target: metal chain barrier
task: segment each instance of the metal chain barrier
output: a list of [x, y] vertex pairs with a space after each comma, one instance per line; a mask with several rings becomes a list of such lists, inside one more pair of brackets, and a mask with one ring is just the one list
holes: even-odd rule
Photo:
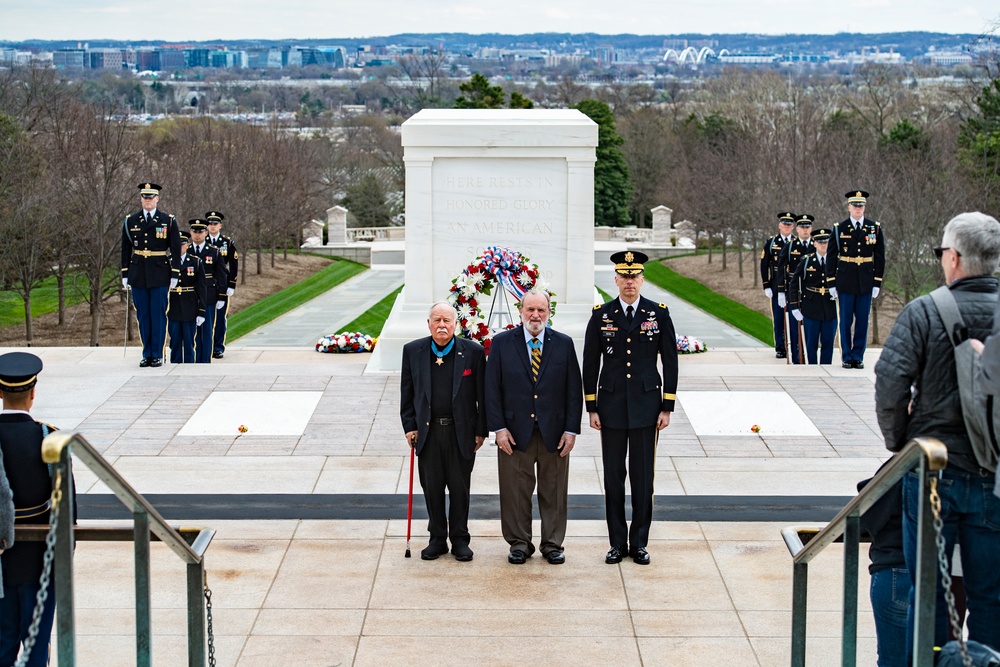
[[948, 566], [948, 561], [946, 555], [946, 544], [943, 532], [943, 519], [941, 513], [941, 501], [938, 491], [937, 476], [931, 476], [930, 481], [930, 501], [932, 512], [938, 563], [944, 595], [948, 608], [950, 623], [954, 635], [959, 645], [963, 663], [965, 667], [973, 667], [972, 659], [969, 654], [963, 633], [963, 624], [958, 615], [954, 594], [952, 590], [952, 581]]
[[49, 529], [45, 540], [46, 548], [43, 561], [43, 570], [39, 580], [40, 588], [36, 596], [36, 604], [33, 611], [31, 624], [20, 656], [15, 664], [15, 667], [24, 667], [29, 659], [37, 638], [39, 627], [44, 610], [45, 603], [49, 595], [48, 591], [56, 541], [56, 532], [59, 516], [59, 504], [62, 498], [61, 486], [62, 482], [62, 470], [57, 470], [50, 499], [51, 509], [50, 507]]
[[216, 667], [213, 626], [212, 605], [211, 597], [212, 593], [207, 584], [207, 572], [204, 577], [204, 594], [206, 605], [207, 627], [208, 662], [210, 667]]

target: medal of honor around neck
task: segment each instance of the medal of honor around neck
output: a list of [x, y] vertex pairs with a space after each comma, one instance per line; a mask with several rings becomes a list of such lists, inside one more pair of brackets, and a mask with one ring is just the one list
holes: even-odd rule
[[435, 362], [436, 365], [440, 366], [444, 364], [443, 357], [449, 353], [454, 346], [455, 342], [454, 336], [449, 343], [440, 351], [437, 345], [432, 339], [431, 344], [431, 348], [433, 353], [437, 358]]

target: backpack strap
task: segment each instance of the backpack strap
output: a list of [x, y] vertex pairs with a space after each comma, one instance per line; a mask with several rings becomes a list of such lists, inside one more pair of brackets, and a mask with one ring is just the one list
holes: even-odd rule
[[968, 330], [960, 313], [957, 302], [947, 286], [942, 286], [932, 291], [930, 295], [945, 326], [945, 330], [953, 346], [957, 346], [968, 339]]

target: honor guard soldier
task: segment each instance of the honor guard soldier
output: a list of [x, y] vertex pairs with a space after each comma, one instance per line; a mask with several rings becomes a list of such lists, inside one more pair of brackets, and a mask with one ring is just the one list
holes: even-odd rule
[[228, 282], [225, 290], [224, 305], [216, 315], [213, 340], [213, 358], [220, 359], [224, 356], [229, 302], [235, 291], [237, 282], [239, 259], [236, 243], [229, 237], [221, 235], [222, 222], [225, 217], [220, 211], [209, 211], [206, 215], [209, 233], [208, 243], [219, 248], [226, 265]]
[[885, 263], [884, 238], [880, 223], [865, 217], [868, 192], [857, 190], [846, 193], [849, 216], [834, 229], [835, 242], [830, 251], [838, 257], [836, 284], [840, 306], [840, 334], [843, 368], [864, 369], [864, 354], [867, 342], [870, 313], [872, 300], [878, 296], [883, 279]]
[[784, 304], [778, 303], [784, 291], [785, 275], [780, 271], [779, 262], [781, 254], [786, 245], [791, 242], [796, 216], [790, 212], [778, 212], [778, 234], [764, 242], [760, 260], [760, 273], [765, 296], [770, 300], [772, 316], [776, 358], [783, 359], [787, 357], [786, 336], [786, 324]]
[[[811, 240], [811, 233], [814, 216], [807, 214], [799, 214], [796, 218], [796, 237], [785, 248], [779, 260], [780, 270], [785, 277], [784, 290], [780, 297], [780, 302], [783, 307], [787, 306], [788, 287], [795, 270], [804, 257], [813, 254], [815, 250]], [[801, 322], [789, 320], [792, 325], [789, 332], [792, 363], [799, 364], [805, 362], [804, 351], [800, 349], [801, 337]]]
[[207, 299], [205, 275], [202, 264], [198, 257], [189, 252], [190, 240], [188, 232], [181, 232], [180, 278], [178, 285], [170, 291], [169, 312], [171, 363], [192, 363], [196, 362], [194, 349], [196, 329], [204, 324]]
[[167, 322], [168, 290], [176, 286], [179, 275], [176, 262], [180, 252], [179, 230], [175, 217], [157, 208], [161, 186], [153, 183], [139, 184], [142, 209], [126, 218], [123, 225], [121, 244], [121, 274], [123, 289], [131, 289], [143, 349], [140, 367], [157, 367], [162, 365]]
[[837, 315], [836, 306], [837, 290], [835, 286], [836, 274], [836, 259], [828, 250], [832, 231], [827, 229], [819, 229], [812, 232], [812, 240], [816, 251], [802, 260], [794, 273], [789, 286], [789, 307], [795, 320], [802, 322], [805, 340], [805, 350], [809, 364], [817, 364], [817, 348], [821, 347], [820, 364], [828, 365], [832, 363], [833, 350], [837, 327]]
[[195, 346], [196, 363], [210, 363], [213, 355], [214, 347], [214, 325], [218, 310], [225, 308], [225, 297], [228, 281], [227, 263], [223, 257], [220, 248], [207, 243], [207, 223], [200, 219], [192, 219], [190, 223], [191, 243], [189, 253], [199, 258], [205, 275], [207, 300], [204, 314], [205, 322], [197, 327]]
[[[48, 525], [53, 483], [48, 466], [41, 458], [41, 445], [43, 438], [56, 429], [48, 424], [35, 421], [29, 413], [34, 401], [37, 378], [43, 367], [42, 361], [35, 355], [23, 352], [11, 352], [0, 356], [0, 392], [4, 408], [0, 415], [0, 447], [3, 463], [13, 500], [15, 524]], [[42, 541], [8, 541], [0, 559], [4, 593], [0, 601], [0, 665], [14, 665], [31, 626], [44, 566], [46, 543]], [[22, 664], [32, 667], [41, 667], [48, 664], [50, 638], [56, 602], [54, 586], [50, 578], [31, 653]], [[72, 499], [75, 514], [75, 486], [71, 484]]]
[[[653, 506], [653, 483], [658, 432], [669, 424], [675, 401], [678, 375], [676, 336], [667, 307], [640, 296], [646, 254], [630, 251], [612, 254], [619, 297], [595, 308], [586, 331], [583, 358], [583, 374], [585, 401], [591, 428], [601, 432], [606, 508], [610, 544], [605, 563], [618, 564], [627, 553], [638, 564], [646, 565], [651, 561], [647, 549]], [[625, 515], [625, 474], [631, 480], [632, 522], [628, 527]], [[657, 357], [662, 362], [662, 372], [657, 366]]]

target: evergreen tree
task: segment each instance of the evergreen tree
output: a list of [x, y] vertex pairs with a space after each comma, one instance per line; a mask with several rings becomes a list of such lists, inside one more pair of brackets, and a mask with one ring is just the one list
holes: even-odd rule
[[502, 108], [505, 100], [505, 94], [501, 86], [491, 86], [488, 79], [480, 73], [474, 73], [469, 81], [460, 85], [459, 90], [463, 94], [456, 99], [454, 108], [465, 109]]
[[607, 104], [598, 100], [586, 99], [577, 104], [575, 108], [585, 114], [597, 123], [599, 127], [598, 141], [594, 174], [595, 184], [594, 202], [595, 212], [595, 224], [599, 226], [624, 226], [630, 223], [629, 205], [632, 192], [632, 186], [628, 167], [620, 147], [625, 142], [617, 132], [613, 114]]
[[966, 120], [963, 124], [958, 138], [959, 156], [982, 198], [974, 203], [981, 210], [995, 212], [1000, 206], [1000, 78], [993, 80], [990, 86], [984, 87], [975, 102], [979, 109], [979, 114]]
[[377, 176], [370, 172], [362, 176], [358, 182], [348, 187], [342, 202], [343, 206], [348, 209], [358, 227], [380, 227], [389, 225], [391, 212], [386, 200], [386, 190]]

